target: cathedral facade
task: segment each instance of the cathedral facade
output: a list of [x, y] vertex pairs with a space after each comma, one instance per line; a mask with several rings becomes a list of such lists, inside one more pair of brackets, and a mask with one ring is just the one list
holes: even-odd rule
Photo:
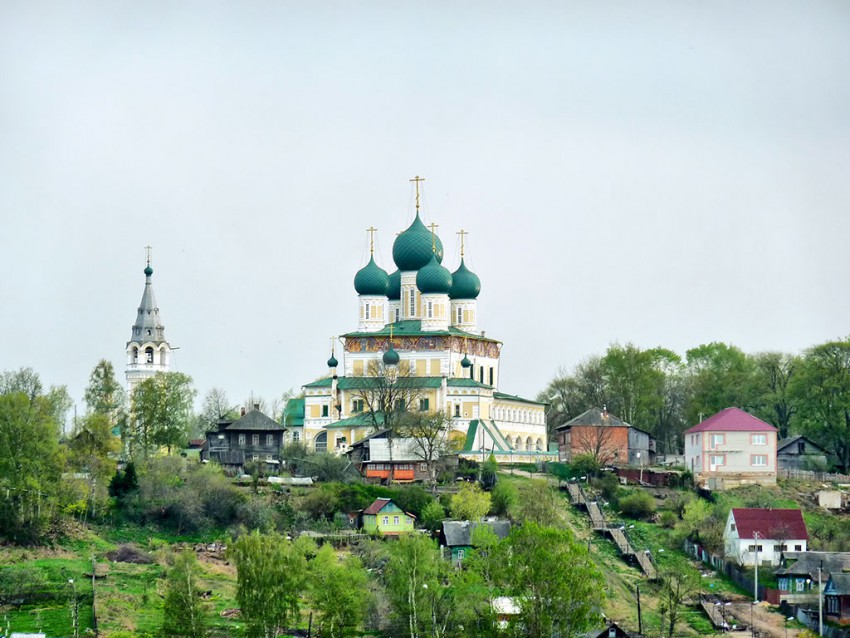
[[426, 227], [420, 216], [417, 178], [416, 214], [410, 226], [396, 237], [392, 251], [395, 270], [390, 274], [375, 262], [372, 240], [369, 261], [353, 278], [359, 304], [357, 329], [341, 336], [342, 364], [332, 350], [327, 376], [303, 386], [303, 398], [290, 400], [283, 417], [290, 441], [299, 441], [317, 451], [345, 452], [350, 445], [389, 425], [395, 415], [405, 412], [441, 412], [451, 419], [450, 439], [462, 456], [478, 458], [491, 453], [501, 462], [557, 458], [557, 451], [550, 452], [546, 426], [545, 404], [505, 393], [499, 390], [501, 342], [487, 335], [478, 327], [477, 300], [482, 287], [478, 276], [467, 268], [464, 259], [464, 234], [461, 230], [461, 260], [453, 273], [443, 265], [443, 245], [433, 226]]

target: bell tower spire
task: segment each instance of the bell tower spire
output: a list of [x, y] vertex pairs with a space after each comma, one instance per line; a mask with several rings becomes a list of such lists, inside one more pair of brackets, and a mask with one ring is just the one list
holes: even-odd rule
[[145, 285], [142, 297], [132, 329], [131, 338], [126, 344], [127, 364], [125, 375], [128, 391], [132, 391], [137, 384], [159, 372], [166, 372], [170, 370], [171, 347], [165, 338], [164, 327], [161, 321], [158, 306], [155, 299], [152, 283], [153, 269], [151, 265], [151, 246], [146, 246], [146, 265], [144, 269]]

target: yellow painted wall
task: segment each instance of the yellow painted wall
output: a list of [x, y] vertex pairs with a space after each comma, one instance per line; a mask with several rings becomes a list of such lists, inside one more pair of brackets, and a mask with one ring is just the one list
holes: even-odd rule
[[355, 360], [353, 363], [353, 376], [363, 376], [364, 364], [363, 360]]
[[310, 414], [311, 418], [319, 418], [321, 414], [321, 407], [318, 405], [311, 405], [310, 408]]
[[423, 359], [424, 360], [416, 360], [416, 376], [427, 376], [427, 369], [426, 367], [427, 361]]
[[440, 376], [440, 361], [437, 359], [432, 359], [430, 363], [430, 376]]
[[474, 402], [469, 402], [463, 401], [461, 411], [461, 416], [467, 418], [472, 418]]

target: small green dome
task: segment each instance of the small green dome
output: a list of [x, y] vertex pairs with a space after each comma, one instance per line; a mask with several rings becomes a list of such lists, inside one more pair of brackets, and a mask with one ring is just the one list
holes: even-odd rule
[[470, 368], [472, 366], [472, 362], [470, 361], [466, 355], [465, 355], [463, 359], [461, 361], [461, 366], [466, 369], [466, 368]]
[[150, 277], [153, 273], [153, 270], [149, 263], [144, 270], [144, 275], [145, 273], [146, 277]]
[[415, 219], [408, 229], [398, 235], [393, 244], [393, 260], [400, 271], [413, 271], [418, 270], [427, 264], [434, 253], [432, 246], [432, 240], [436, 245], [436, 260], [441, 263], [443, 256], [443, 247], [439, 237], [432, 238], [432, 233], [421, 220], [417, 211]]
[[456, 271], [452, 274], [452, 286], [449, 295], [451, 299], [476, 299], [480, 292], [481, 286], [479, 277], [465, 266], [464, 260], [462, 258], [460, 265]]
[[422, 294], [448, 294], [452, 288], [452, 275], [448, 270], [437, 262], [436, 256], [432, 254], [431, 260], [417, 272], [416, 283], [417, 287]]
[[396, 301], [401, 299], [401, 272], [398, 270], [389, 275], [389, 281], [387, 291], [387, 296], [389, 300]]
[[370, 257], [369, 263], [355, 274], [354, 285], [356, 292], [360, 295], [386, 296], [389, 281], [389, 277], [387, 273], [375, 263], [374, 258]]
[[391, 343], [388, 350], [384, 352], [382, 360], [385, 366], [397, 366], [400, 361], [400, 357], [393, 347]]
[[338, 361], [333, 354], [332, 354], [328, 361], [327, 362], [328, 367], [331, 368], [336, 368], [338, 365]]

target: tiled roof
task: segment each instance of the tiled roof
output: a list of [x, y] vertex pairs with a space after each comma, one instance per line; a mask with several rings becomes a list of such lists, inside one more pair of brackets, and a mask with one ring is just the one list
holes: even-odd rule
[[364, 509], [362, 513], [365, 515], [374, 515], [380, 512], [385, 506], [391, 502], [391, 499], [387, 498], [377, 498], [371, 505]]
[[808, 534], [801, 510], [797, 509], [739, 508], [733, 508], [732, 513], [739, 537], [749, 539], [754, 538], [754, 534], [758, 533], [760, 538], [773, 540], [781, 537], [785, 540], [808, 540]]
[[557, 430], [574, 426], [616, 426], [631, 427], [628, 423], [600, 408], [594, 407], [577, 416], [556, 428]]
[[775, 427], [759, 419], [736, 407], [731, 407], [723, 410], [687, 430], [685, 434], [707, 431], [730, 432], [755, 432], [762, 431], [777, 432]]

